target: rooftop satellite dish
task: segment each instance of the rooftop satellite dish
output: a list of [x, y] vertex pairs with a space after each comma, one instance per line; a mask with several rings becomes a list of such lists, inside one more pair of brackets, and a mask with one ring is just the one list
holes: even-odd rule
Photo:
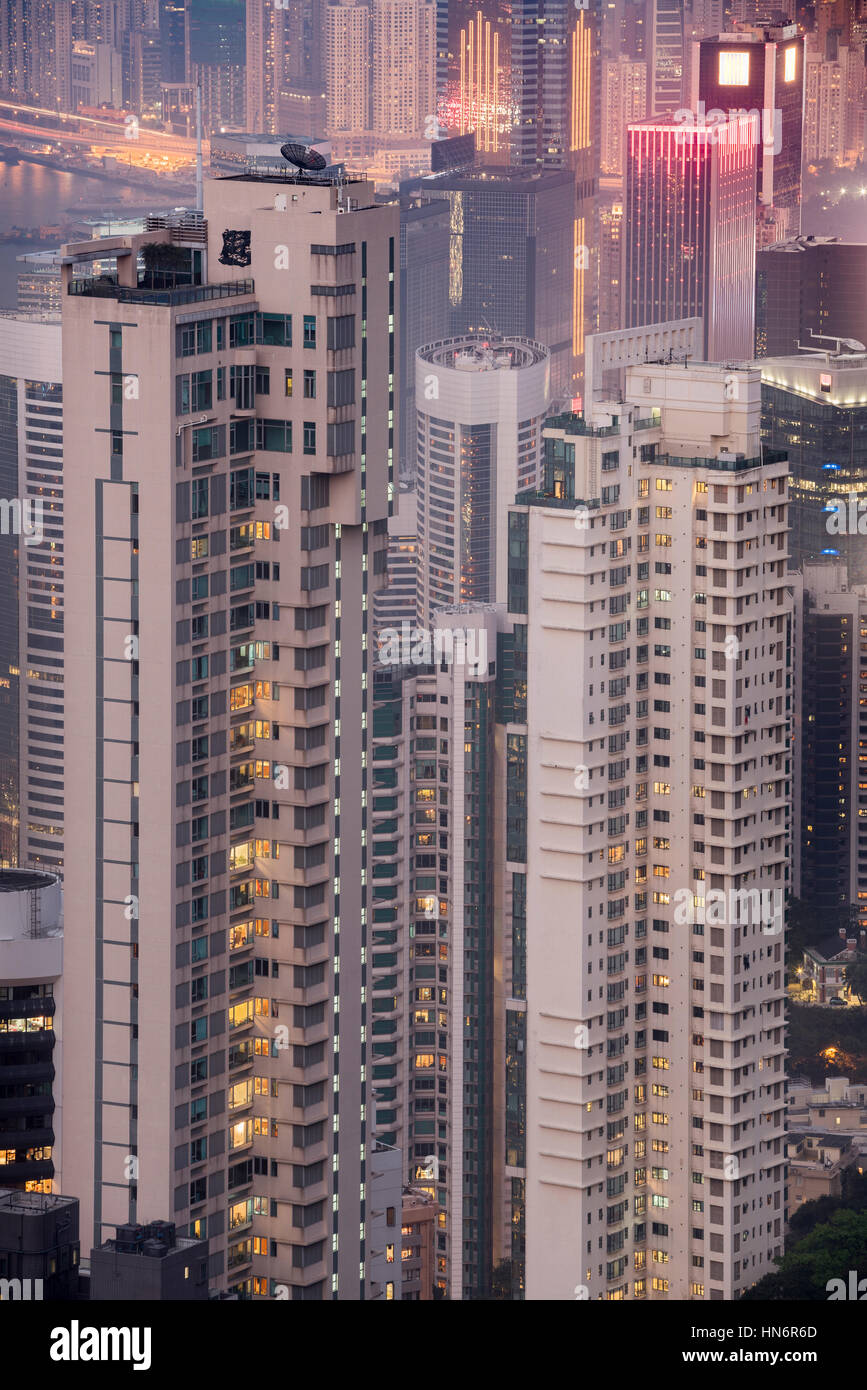
[[300, 143], [290, 142], [281, 146], [281, 154], [287, 161], [303, 171], [316, 172], [323, 170], [326, 166], [326, 161], [322, 154], [311, 147]]

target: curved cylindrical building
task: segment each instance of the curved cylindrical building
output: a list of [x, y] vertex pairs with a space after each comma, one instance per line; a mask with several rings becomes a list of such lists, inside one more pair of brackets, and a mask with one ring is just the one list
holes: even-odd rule
[[546, 347], [528, 338], [473, 335], [447, 339], [419, 349], [416, 356], [418, 534], [422, 552], [419, 579], [419, 619], [430, 627], [435, 609], [456, 604], [505, 601], [507, 577], [507, 509], [517, 492], [538, 484], [541, 450], [541, 433], [549, 403], [550, 358]]

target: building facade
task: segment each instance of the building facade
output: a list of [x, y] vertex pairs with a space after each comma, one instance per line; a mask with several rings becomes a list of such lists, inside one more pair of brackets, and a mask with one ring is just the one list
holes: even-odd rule
[[448, 296], [451, 335], [476, 334], [518, 335], [542, 342], [551, 354], [551, 398], [569, 400], [577, 391], [584, 347], [584, 333], [592, 325], [591, 259], [588, 247], [592, 225], [592, 205], [576, 202], [575, 180], [568, 170], [535, 171], [481, 168], [439, 175], [424, 181], [422, 198], [446, 200], [449, 215]]
[[0, 1110], [0, 1183], [4, 1189], [50, 1194], [61, 1191], [63, 1044], [63, 917], [61, 889], [57, 876], [30, 871], [0, 869], [0, 1071], [4, 1077]]
[[791, 604], [786, 588], [786, 456], [760, 448], [760, 374], [739, 369], [734, 397], [720, 367], [645, 365], [628, 368], [624, 403], [602, 409], [592, 423], [571, 415], [549, 420], [543, 488], [519, 497], [510, 515], [510, 613], [523, 673], [505, 732], [510, 748], [506, 866], [517, 878], [519, 914], [512, 905], [519, 989], [503, 974], [517, 1039], [507, 1050], [506, 1114], [514, 1116], [508, 1159], [515, 1247], [524, 1244], [527, 1299], [731, 1299], [771, 1269], [782, 1248], [784, 1217], [784, 998], [782, 901], [786, 890], [791, 790]]
[[762, 359], [762, 438], [770, 447], [787, 449], [791, 468], [791, 553], [794, 566], [828, 555], [847, 559], [851, 584], [867, 581], [857, 509], [851, 514], [848, 496], [861, 493], [867, 472], [867, 353], [842, 350], [800, 354], [796, 357]]
[[507, 582], [507, 509], [517, 491], [538, 482], [542, 430], [550, 402], [548, 354], [540, 344], [527, 339], [467, 337], [447, 339], [420, 349], [416, 356], [416, 399], [418, 428], [417, 525], [420, 553], [418, 612], [422, 623], [429, 626], [437, 609], [455, 604], [504, 602]]
[[751, 28], [699, 40], [693, 76], [692, 108], [704, 120], [711, 119], [710, 113], [752, 112], [750, 135], [757, 171], [757, 247], [800, 233], [802, 141], [805, 85], [804, 41], [794, 24], [772, 28]]
[[867, 243], [843, 243], [839, 238], [808, 235], [784, 239], [758, 253], [756, 265], [756, 355], [760, 357], [797, 357], [799, 345], [811, 346], [811, 334], [827, 338], [851, 338], [867, 346]]
[[[369, 1217], [377, 1196], [370, 1166], [368, 766], [372, 601], [382, 581], [396, 439], [397, 207], [375, 205], [370, 184], [286, 174], [207, 180], [204, 219], [159, 226], [141, 235], [69, 247], [69, 262], [115, 251], [117, 282], [74, 282], [64, 268], [64, 363], [70, 399], [88, 403], [65, 421], [67, 444], [84, 465], [69, 520], [78, 586], [68, 649], [76, 652], [67, 716], [83, 732], [66, 750], [79, 804], [67, 860], [76, 927], [66, 977], [79, 1002], [70, 1038], [65, 1101], [75, 1107], [81, 1134], [68, 1179], [97, 1245], [115, 1225], [169, 1217], [192, 1238], [208, 1238], [211, 1285], [244, 1296], [358, 1300], [372, 1293]], [[142, 243], [171, 244], [173, 271], [135, 271]]]
[[[0, 687], [0, 712], [4, 721], [0, 823], [3, 863], [61, 872], [64, 861], [64, 691], [64, 465], [61, 331], [58, 319], [9, 314], [0, 318], [0, 400], [5, 418], [1, 451], [4, 464], [3, 497], [10, 505], [8, 527], [0, 538], [7, 602], [2, 622], [4, 653]], [[20, 508], [17, 534], [15, 507]]]
[[756, 173], [749, 116], [736, 116], [715, 128], [672, 120], [640, 122], [629, 127], [624, 221], [623, 326], [628, 328], [696, 316], [704, 318], [706, 360], [733, 361], [752, 358], [754, 327]]

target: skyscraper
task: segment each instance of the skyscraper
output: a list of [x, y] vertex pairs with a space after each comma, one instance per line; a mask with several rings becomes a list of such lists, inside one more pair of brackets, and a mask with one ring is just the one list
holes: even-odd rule
[[811, 334], [853, 339], [867, 345], [867, 243], [843, 243], [838, 237], [810, 236], [793, 237], [774, 244], [758, 254], [756, 264], [756, 356], [798, 356], [798, 345], [811, 346]]
[[398, 653], [381, 647], [375, 678], [372, 810], [374, 868], [371, 985], [374, 1031], [372, 1065], [376, 1100], [375, 1117], [378, 1137], [403, 1149], [405, 1180], [437, 1202], [434, 1280], [438, 1294], [453, 1301], [489, 1296], [496, 1223], [495, 1193], [500, 1181], [501, 1089], [494, 1066], [502, 1044], [502, 1016], [494, 990], [501, 932], [494, 849], [500, 829], [495, 797], [497, 697], [497, 616], [490, 610], [465, 606], [439, 614], [432, 635], [443, 639], [444, 660], [403, 643]]
[[383, 137], [422, 135], [436, 119], [436, 84], [435, 80], [436, 20], [434, 0], [372, 0], [371, 16], [372, 58], [372, 127], [375, 134]]
[[560, 0], [454, 0], [448, 6], [448, 53], [445, 89], [441, 93], [439, 116], [451, 135], [474, 131], [480, 159], [489, 166], [510, 164], [529, 168], [575, 166], [583, 177], [595, 177], [593, 140], [599, 103], [599, 4], [594, 0], [579, 6]]
[[800, 628], [798, 686], [800, 753], [800, 803], [795, 809], [800, 821], [800, 897], [815, 911], [826, 915], [831, 931], [851, 905], [857, 905], [860, 928], [867, 925], [867, 851], [861, 823], [867, 800], [862, 784], [864, 779], [863, 744], [867, 723], [860, 700], [859, 674], [867, 643], [867, 592], [862, 585], [849, 586], [845, 566], [829, 558], [820, 563], [803, 565], [803, 593], [799, 616]]
[[450, 222], [448, 202], [438, 199], [433, 202], [423, 201], [420, 193], [412, 192], [401, 197], [400, 255], [401, 397], [399, 471], [401, 480], [412, 481], [415, 476], [417, 458], [415, 392], [415, 355], [418, 348], [450, 336], [449, 278]]
[[[0, 741], [3, 753], [0, 776], [0, 858], [5, 866], [19, 865], [60, 872], [64, 858], [64, 671], [63, 402], [60, 324], [49, 317], [7, 316], [0, 319], [0, 408], [2, 412], [2, 496], [13, 508], [11, 523], [0, 538], [3, 572], [2, 669], [0, 673]], [[14, 507], [19, 507], [22, 526], [14, 527]]]
[[246, 127], [252, 134], [275, 133], [280, 128], [279, 113], [279, 100], [284, 75], [287, 11], [272, 4], [270, 0], [246, 0]]
[[325, 125], [325, 95], [324, 48], [326, 0], [285, 0], [284, 67], [279, 99], [278, 129], [317, 130]]
[[504, 602], [507, 583], [507, 508], [518, 490], [537, 485], [542, 429], [549, 406], [549, 358], [543, 346], [526, 338], [456, 337], [420, 349], [416, 356], [416, 399], [418, 430], [417, 499], [420, 554], [419, 617], [429, 627], [436, 610], [455, 605]]
[[628, 368], [624, 403], [606, 405], [593, 422], [568, 415], [548, 421], [543, 487], [518, 499], [510, 512], [510, 622], [524, 659], [508, 734], [513, 768], [507, 791], [508, 868], [518, 877], [518, 941], [525, 945], [516, 994], [505, 970], [504, 991], [514, 998], [515, 1043], [508, 1050], [506, 1112], [527, 1119], [511, 1157], [517, 1223], [525, 1230], [527, 1299], [732, 1299], [774, 1265], [785, 1222], [783, 896], [786, 889], [790, 806], [791, 637], [786, 575], [786, 456], [760, 447], [760, 380], [757, 370], [647, 364]]
[[655, 116], [669, 116], [681, 106], [683, 93], [684, 47], [684, 0], [648, 0], [647, 7], [649, 22], [649, 53], [648, 57], [650, 113]]
[[203, 122], [205, 130], [217, 130], [222, 126], [244, 129], [245, 65], [246, 56], [244, 0], [190, 0], [185, 9], [191, 70], [190, 79], [201, 84]]
[[814, 353], [762, 358], [762, 435], [769, 447], [788, 449], [791, 473], [791, 554], [796, 568], [827, 553], [848, 559], [850, 583], [867, 583], [862, 535], [852, 531], [847, 517], [841, 524], [834, 520], [834, 506], [846, 503], [850, 492], [862, 493], [867, 479], [867, 354], [847, 349], [820, 351]]
[[625, 171], [625, 153], [628, 125], [647, 116], [647, 64], [623, 59], [603, 63], [602, 92], [601, 148], [600, 170], [603, 174], [622, 178]]
[[[99, 1237], [116, 1223], [166, 1216], [209, 1242], [212, 1281], [243, 1296], [354, 1300], [374, 1295], [382, 1274], [368, 1223], [380, 1208], [369, 1118], [369, 758], [372, 600], [383, 579], [394, 440], [398, 207], [375, 205], [372, 186], [360, 180], [310, 179], [290, 171], [207, 181], [204, 219], [173, 219], [142, 235], [115, 239], [117, 282], [64, 283], [65, 440], [82, 467], [67, 519], [71, 536], [67, 716], [81, 734], [66, 747], [78, 811], [67, 850], [70, 925], [65, 977], [79, 1004], [67, 1037], [66, 1098], [80, 1124], [67, 1186], [81, 1195], [84, 1227]], [[148, 242], [173, 246], [171, 271], [150, 251], [139, 283], [137, 253]], [[106, 254], [105, 242], [71, 247], [71, 260]]]
[[802, 132], [804, 104], [804, 41], [793, 24], [774, 28], [757, 28], [701, 39], [693, 72], [692, 108], [698, 119], [708, 119], [708, 113], [753, 112], [752, 138], [757, 171], [757, 243], [759, 247], [800, 231]]
[[545, 344], [551, 355], [551, 399], [573, 396], [583, 348], [588, 298], [584, 291], [588, 278], [591, 202], [576, 202], [574, 177], [567, 169], [533, 172], [523, 169], [478, 168], [433, 177], [422, 182], [423, 197], [447, 199], [449, 211], [449, 299], [452, 336], [481, 333], [528, 337]]
[[629, 127], [624, 225], [623, 326], [635, 327], [695, 316], [704, 318], [706, 359], [712, 361], [750, 359], [753, 352], [755, 257], [755, 163], [750, 117], [738, 114], [719, 126], [678, 124], [675, 120], [641, 122]]
[[[4, 1080], [3, 1105], [0, 1114], [0, 1188], [47, 1194], [61, 1192], [62, 1102], [63, 1052], [58, 1043], [63, 1033], [63, 919], [61, 890], [57, 875], [21, 869], [0, 870], [0, 1066]], [[11, 1273], [8, 1255], [4, 1251], [4, 1273]], [[18, 1237], [17, 1251], [32, 1249]]]
[[370, 7], [359, 0], [340, 0], [340, 3], [326, 5], [324, 12], [324, 57], [326, 104], [326, 125], [329, 133], [367, 130], [370, 125]]

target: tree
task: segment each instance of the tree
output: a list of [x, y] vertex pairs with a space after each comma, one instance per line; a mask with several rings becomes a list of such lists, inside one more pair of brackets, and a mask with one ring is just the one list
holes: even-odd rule
[[745, 1301], [827, 1301], [828, 1285], [833, 1278], [848, 1281], [849, 1271], [867, 1269], [867, 1212], [838, 1208], [827, 1222], [819, 1223], [778, 1261], [778, 1272], [766, 1276], [742, 1296]]
[[851, 992], [863, 1005], [867, 997], [867, 959], [862, 957], [846, 966], [845, 973], [846, 982]]

